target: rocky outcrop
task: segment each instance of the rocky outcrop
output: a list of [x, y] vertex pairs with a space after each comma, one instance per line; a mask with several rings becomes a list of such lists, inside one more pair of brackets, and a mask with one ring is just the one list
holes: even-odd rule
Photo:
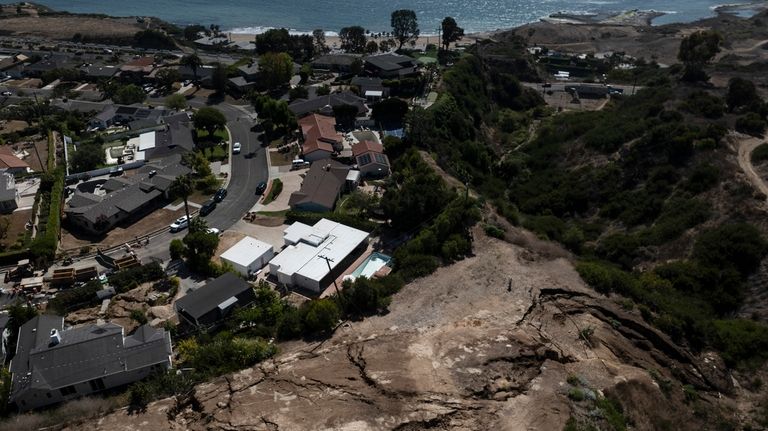
[[95, 421], [70, 425], [70, 430], [213, 430], [410, 430], [433, 429], [470, 430], [561, 430], [568, 419], [596, 413], [568, 397], [570, 385], [577, 379], [592, 399], [601, 393], [615, 395], [636, 429], [655, 429], [662, 424], [643, 415], [639, 408], [651, 408], [669, 429], [706, 429], [707, 417], [696, 417], [684, 403], [682, 385], [694, 386], [709, 410], [718, 411], [718, 400], [708, 394], [727, 389], [729, 379], [711, 362], [705, 363], [669, 341], [666, 336], [645, 324], [638, 314], [622, 310], [611, 299], [599, 296], [584, 285], [566, 258], [546, 259], [476, 231], [476, 255], [407, 286], [394, 297], [388, 314], [343, 324], [329, 340], [316, 343], [293, 342], [281, 346], [282, 354], [260, 365], [198, 385], [188, 397], [166, 399], [150, 404], [145, 412], [134, 414], [121, 410]]

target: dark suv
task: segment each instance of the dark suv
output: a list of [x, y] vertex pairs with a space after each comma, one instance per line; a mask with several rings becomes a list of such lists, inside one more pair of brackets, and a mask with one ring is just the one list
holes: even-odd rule
[[213, 197], [214, 202], [221, 202], [227, 195], [227, 191], [225, 188], [221, 188], [216, 191], [216, 192]]
[[211, 199], [207, 201], [201, 206], [200, 213], [200, 215], [203, 216], [207, 215], [215, 209], [217, 204], [215, 200]]
[[262, 195], [265, 191], [267, 187], [267, 186], [266, 182], [260, 182], [256, 187], [256, 195]]

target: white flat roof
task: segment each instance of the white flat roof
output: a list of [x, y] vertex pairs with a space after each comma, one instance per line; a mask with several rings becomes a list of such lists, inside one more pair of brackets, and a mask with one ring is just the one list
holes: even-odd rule
[[382, 97], [383, 95], [383, 91], [382, 91], [369, 90], [365, 92], [365, 96], [368, 97]]
[[144, 133], [139, 136], [139, 142], [138, 151], [146, 151], [144, 150], [155, 148], [155, 141], [156, 135], [155, 130], [151, 132]]
[[247, 236], [233, 246], [221, 254], [221, 258], [236, 264], [246, 267], [263, 256], [266, 253], [272, 250], [272, 245], [266, 243], [251, 237]]
[[[329, 267], [334, 268], [355, 249], [368, 238], [369, 233], [322, 218], [312, 227], [297, 222], [284, 231], [287, 240], [289, 235], [302, 231], [308, 234], [308, 238], [303, 238], [294, 245], [290, 245], [270, 261], [270, 265], [277, 265], [281, 273], [291, 276], [298, 274], [311, 280], [320, 281], [329, 273]], [[323, 234], [325, 239], [315, 245], [316, 236], [318, 233]], [[320, 255], [331, 259], [328, 263]]]

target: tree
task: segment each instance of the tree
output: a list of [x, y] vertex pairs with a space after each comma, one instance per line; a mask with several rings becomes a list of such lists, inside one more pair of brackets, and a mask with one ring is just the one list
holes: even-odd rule
[[172, 87], [175, 82], [181, 81], [181, 77], [179, 72], [174, 68], [167, 67], [160, 70], [156, 75], [156, 79], [159, 85], [165, 89], [166, 91], [170, 91]]
[[389, 52], [394, 45], [394, 41], [387, 39], [386, 39], [379, 42], [379, 48], [382, 53], [384, 53]]
[[185, 96], [181, 94], [171, 94], [165, 98], [164, 103], [167, 108], [175, 110], [180, 111], [184, 110], [187, 106], [187, 101]]
[[225, 93], [228, 79], [227, 72], [227, 68], [222, 64], [218, 64], [213, 71], [211, 78], [211, 82], [214, 90], [218, 93], [222, 95]]
[[169, 249], [170, 255], [172, 260], [180, 259], [184, 255], [185, 251], [185, 247], [183, 241], [179, 239], [174, 239], [170, 242]]
[[678, 59], [684, 63], [685, 67], [683, 76], [683, 80], [690, 81], [699, 81], [709, 79], [703, 70], [704, 66], [711, 61], [720, 50], [720, 45], [723, 39], [721, 34], [715, 31], [709, 30], [705, 31], [697, 31], [684, 38], [681, 42], [678, 54]]
[[205, 130], [212, 137], [217, 130], [223, 129], [227, 122], [225, 117], [222, 112], [215, 108], [209, 107], [200, 108], [192, 117], [195, 128]]
[[86, 172], [97, 168], [106, 163], [106, 154], [100, 143], [96, 142], [90, 142], [88, 143], [81, 143], [76, 151], [71, 155], [70, 162], [71, 167], [74, 172]]
[[205, 230], [194, 230], [190, 226], [190, 232], [184, 237], [183, 241], [186, 247], [185, 252], [185, 256], [190, 267], [194, 270], [206, 273], [209, 272], [211, 260], [219, 244], [219, 238], [216, 234], [210, 233]]
[[448, 50], [450, 44], [459, 40], [464, 36], [464, 29], [458, 26], [458, 25], [454, 18], [450, 17], [445, 17], [441, 24], [442, 38], [442, 43], [444, 50]]
[[318, 96], [322, 96], [329, 95], [331, 91], [331, 87], [327, 84], [323, 84], [323, 85], [317, 88], [316, 91], [316, 95]]
[[752, 81], [738, 77], [730, 78], [726, 100], [728, 110], [732, 112], [742, 107], [755, 111], [759, 109], [761, 102], [762, 102], [754, 84]]
[[293, 73], [293, 62], [291, 57], [285, 52], [268, 52], [260, 57], [259, 61], [260, 73], [266, 85], [270, 89], [274, 89], [283, 86], [289, 82]]
[[293, 51], [293, 45], [290, 34], [287, 29], [283, 28], [278, 29], [270, 29], [256, 36], [256, 50], [259, 55], [262, 55], [267, 53], [288, 52]]
[[372, 109], [372, 118], [379, 123], [393, 124], [397, 124], [401, 123], [408, 112], [409, 108], [408, 103], [401, 99], [393, 97], [393, 98], [386, 99], [375, 104]]
[[379, 49], [379, 45], [374, 40], [370, 40], [366, 45], [365, 49], [365, 53], [369, 55], [371, 55], [377, 53]]
[[363, 71], [363, 67], [364, 65], [362, 59], [358, 58], [355, 58], [350, 66], [350, 73], [353, 75], [358, 75], [362, 73]]
[[315, 29], [312, 33], [314, 41], [315, 51], [318, 53], [323, 53], [327, 51], [325, 34], [324, 30], [320, 29]]
[[291, 130], [297, 126], [294, 114], [290, 110], [286, 101], [273, 99], [265, 95], [260, 95], [252, 100], [253, 106], [261, 119], [265, 130], [266, 137], [270, 138], [274, 129], [286, 131]]
[[343, 129], [349, 130], [353, 129], [355, 124], [355, 120], [358, 114], [358, 109], [356, 105], [341, 104], [333, 107], [333, 112], [339, 126]]
[[356, 26], [349, 27], [345, 27], [340, 30], [339, 35], [342, 50], [353, 53], [363, 53], [365, 49], [367, 39], [366, 39], [364, 27]]
[[188, 26], [184, 28], [183, 35], [184, 33], [184, 39], [188, 41], [193, 41], [198, 38], [200, 33], [207, 33], [207, 29], [203, 26], [198, 24], [194, 24]]
[[399, 42], [398, 50], [402, 49], [404, 44], [411, 41], [415, 41], [418, 37], [420, 32], [418, 26], [416, 14], [413, 10], [402, 9], [392, 12], [391, 17], [391, 26], [393, 30], [393, 36]]
[[340, 311], [335, 302], [329, 299], [318, 299], [307, 302], [303, 308], [304, 313], [304, 327], [309, 333], [316, 334], [323, 333], [332, 330], [337, 323], [340, 317]]
[[289, 100], [292, 101], [300, 98], [304, 99], [308, 98], [308, 90], [306, 87], [302, 86], [296, 86], [289, 91]]
[[143, 89], [134, 84], [130, 84], [119, 87], [115, 93], [112, 98], [113, 102], [119, 104], [123, 104], [127, 105], [144, 102], [146, 99], [146, 94]]
[[184, 202], [185, 212], [188, 220], [190, 219], [190, 215], [188, 205], [188, 198], [193, 192], [193, 185], [191, 179], [188, 175], [179, 175], [171, 184], [169, 191], [171, 196], [178, 198], [182, 198]]
[[194, 79], [196, 82], [198, 78], [197, 73], [198, 69], [203, 65], [202, 61], [198, 55], [194, 54], [189, 54], [191, 55], [186, 55], [181, 58], [180, 63], [181, 65], [189, 67], [193, 73]]

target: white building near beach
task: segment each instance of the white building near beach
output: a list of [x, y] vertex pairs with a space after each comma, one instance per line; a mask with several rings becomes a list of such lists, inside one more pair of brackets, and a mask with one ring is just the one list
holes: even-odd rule
[[355, 256], [354, 252], [367, 245], [369, 233], [326, 219], [322, 219], [312, 226], [297, 222], [285, 229], [284, 234], [284, 240], [286, 248], [269, 262], [270, 274], [276, 276], [279, 282], [288, 286], [295, 286], [319, 293], [329, 284], [339, 268], [343, 269]]

